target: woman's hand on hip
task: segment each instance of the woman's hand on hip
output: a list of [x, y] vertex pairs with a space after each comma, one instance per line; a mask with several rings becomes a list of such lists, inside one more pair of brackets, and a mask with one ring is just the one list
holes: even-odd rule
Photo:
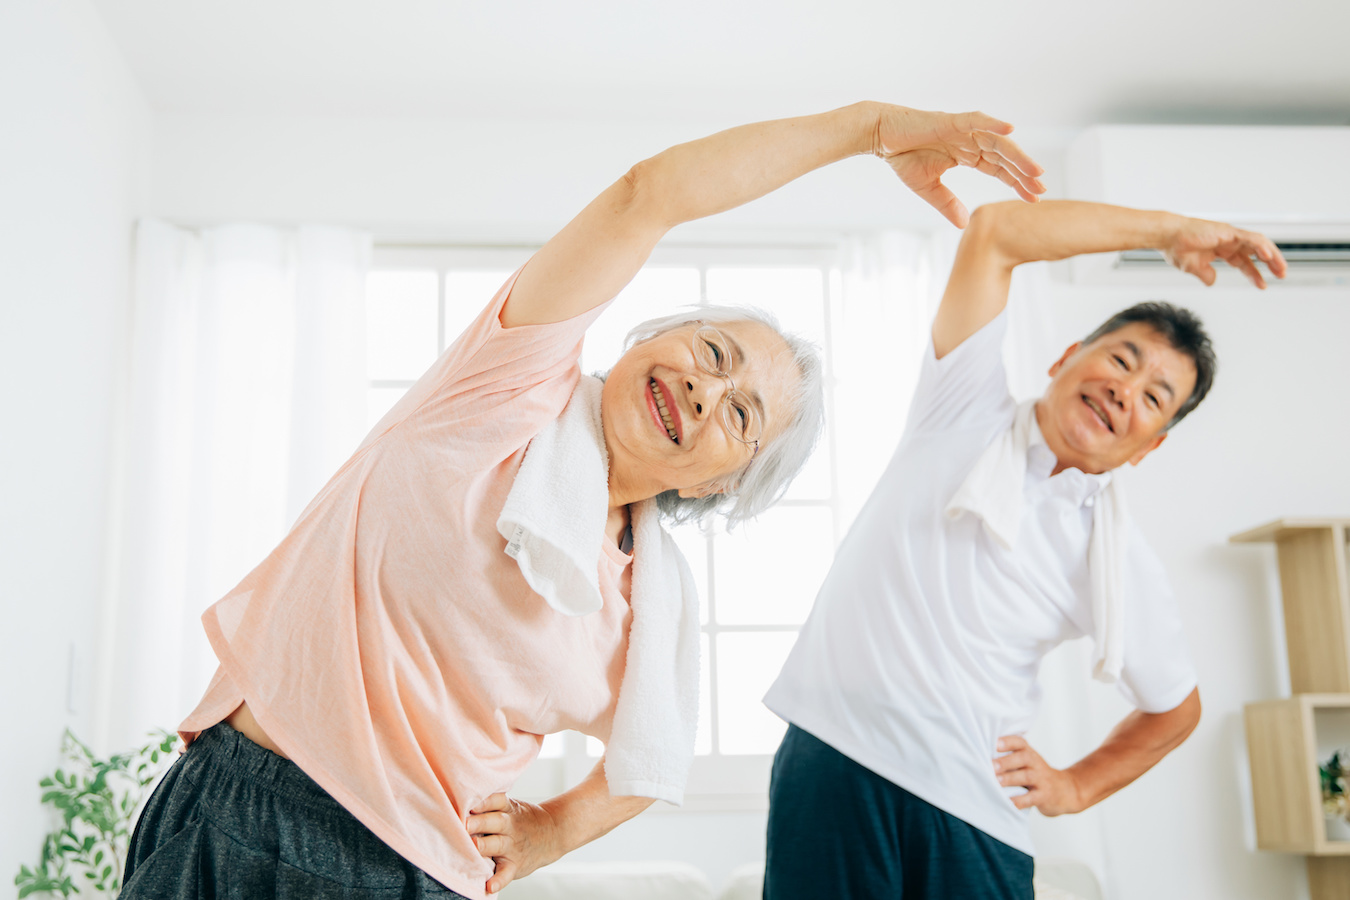
[[494, 860], [495, 870], [485, 887], [489, 894], [498, 892], [514, 879], [523, 877], [563, 855], [557, 845], [558, 827], [552, 816], [541, 806], [509, 798], [505, 793], [496, 793], [487, 798], [471, 811], [466, 823], [470, 835], [481, 856]]
[[887, 161], [903, 183], [955, 225], [963, 228], [970, 218], [966, 206], [939, 180], [947, 170], [958, 165], [968, 166], [998, 179], [1014, 189], [1022, 199], [1033, 203], [1045, 189], [1038, 177], [1045, 171], [1008, 136], [1013, 130], [1012, 125], [979, 112], [954, 114], [925, 111], [885, 104], [880, 110], [873, 142], [873, 153]]

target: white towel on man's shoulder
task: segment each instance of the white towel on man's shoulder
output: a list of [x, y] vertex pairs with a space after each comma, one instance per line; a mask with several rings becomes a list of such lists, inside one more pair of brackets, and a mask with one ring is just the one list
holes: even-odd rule
[[[680, 804], [692, 759], [698, 708], [700, 634], [697, 590], [691, 569], [661, 522], [654, 498], [630, 505], [634, 557], [630, 601], [632, 615], [626, 664], [605, 756], [605, 773], [612, 796], [645, 796]], [[601, 381], [583, 375], [561, 415], [531, 440], [496, 526], [529, 585], [555, 610], [569, 616], [592, 614], [603, 607], [597, 572], [608, 513], [608, 461], [600, 415]]]
[[[1092, 507], [1092, 528], [1088, 554], [1095, 646], [1092, 675], [1099, 680], [1112, 683], [1119, 678], [1123, 663], [1124, 629], [1124, 572], [1129, 528], [1127, 508], [1122, 480], [1114, 474]], [[1014, 549], [1020, 529], [1028, 451], [1036, 401], [1030, 400], [1018, 405], [1011, 428], [994, 438], [945, 509], [949, 518], [968, 511], [980, 517], [991, 535], [1005, 549]]]

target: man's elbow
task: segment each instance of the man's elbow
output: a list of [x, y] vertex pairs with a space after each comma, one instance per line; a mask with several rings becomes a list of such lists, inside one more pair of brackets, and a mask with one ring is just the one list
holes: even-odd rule
[[1013, 266], [1019, 261], [1012, 258], [1010, 237], [1012, 226], [1011, 221], [1015, 217], [1020, 201], [1007, 201], [998, 203], [986, 204], [976, 208], [971, 215], [970, 220], [962, 235], [961, 243], [968, 250], [972, 250], [984, 256], [996, 258]]
[[1176, 723], [1178, 730], [1177, 744], [1184, 742], [1194, 731], [1200, 722], [1202, 711], [1202, 706], [1199, 691], [1197, 686], [1176, 709]]

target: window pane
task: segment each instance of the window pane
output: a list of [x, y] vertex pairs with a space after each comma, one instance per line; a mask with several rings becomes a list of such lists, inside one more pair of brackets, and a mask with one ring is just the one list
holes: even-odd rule
[[437, 310], [437, 274], [433, 271], [401, 271], [385, 270], [369, 272], [367, 283], [367, 370], [369, 378], [375, 380], [416, 379], [429, 367], [437, 355], [436, 336]]
[[802, 470], [793, 481], [784, 496], [785, 499], [827, 500], [831, 497], [830, 456], [826, 435], [822, 434], [818, 444]]
[[710, 755], [712, 751], [711, 718], [709, 637], [706, 633], [701, 635], [700, 650], [700, 670], [699, 707], [695, 746], [695, 755]]
[[372, 428], [393, 406], [403, 395], [407, 389], [402, 387], [395, 388], [368, 388], [367, 393], [367, 429]]
[[681, 307], [697, 305], [700, 298], [700, 282], [698, 269], [692, 268], [670, 268], [648, 267], [643, 269], [618, 296], [610, 307], [588, 330], [583, 350], [582, 367], [587, 372], [608, 370], [622, 353], [623, 339], [632, 327], [645, 320], [678, 312]]
[[780, 506], [738, 527], [731, 533], [719, 533], [714, 540], [716, 620], [724, 624], [799, 624], [803, 622], [831, 563], [834, 549], [831, 513], [827, 507], [786, 507]]
[[585, 751], [587, 756], [591, 758], [599, 758], [604, 754], [605, 746], [599, 739], [590, 736], [586, 736], [585, 743]]
[[494, 269], [490, 270], [458, 270], [445, 272], [445, 346], [451, 344], [490, 302], [513, 272], [507, 270]]
[[709, 303], [759, 306], [774, 314], [785, 330], [798, 334], [824, 348], [823, 271], [817, 268], [792, 267], [758, 267], [754, 268], [710, 268], [707, 274]]
[[687, 560], [692, 571], [699, 596], [700, 614], [700, 624], [708, 624], [708, 597], [707, 538], [698, 525], [693, 523], [687, 523], [669, 529], [673, 539]]
[[728, 755], [749, 754], [773, 754], [785, 730], [785, 723], [763, 706], [761, 700], [778, 673], [796, 638], [796, 633], [725, 633], [717, 636], [719, 685], [718, 689], [720, 753]]
[[556, 759], [564, 757], [566, 739], [564, 732], [557, 733], [545, 735], [540, 749], [539, 758]]

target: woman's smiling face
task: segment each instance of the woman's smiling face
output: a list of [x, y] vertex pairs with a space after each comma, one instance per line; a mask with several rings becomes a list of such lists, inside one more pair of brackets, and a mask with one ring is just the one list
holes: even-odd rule
[[[690, 323], [630, 347], [610, 371], [602, 392], [602, 419], [610, 463], [611, 497], [630, 502], [677, 488], [683, 496], [701, 496], [718, 490], [725, 479], [744, 468], [752, 459], [754, 447], [740, 440], [726, 426], [720, 406], [731, 389], [728, 379], [704, 370], [696, 361], [692, 344], [698, 325]], [[748, 319], [714, 324], [726, 341], [726, 367], [738, 393], [746, 397], [762, 422], [761, 445], [776, 438], [792, 414], [791, 396], [799, 380], [790, 348], [772, 328]], [[741, 420], [733, 410], [732, 422]]]

